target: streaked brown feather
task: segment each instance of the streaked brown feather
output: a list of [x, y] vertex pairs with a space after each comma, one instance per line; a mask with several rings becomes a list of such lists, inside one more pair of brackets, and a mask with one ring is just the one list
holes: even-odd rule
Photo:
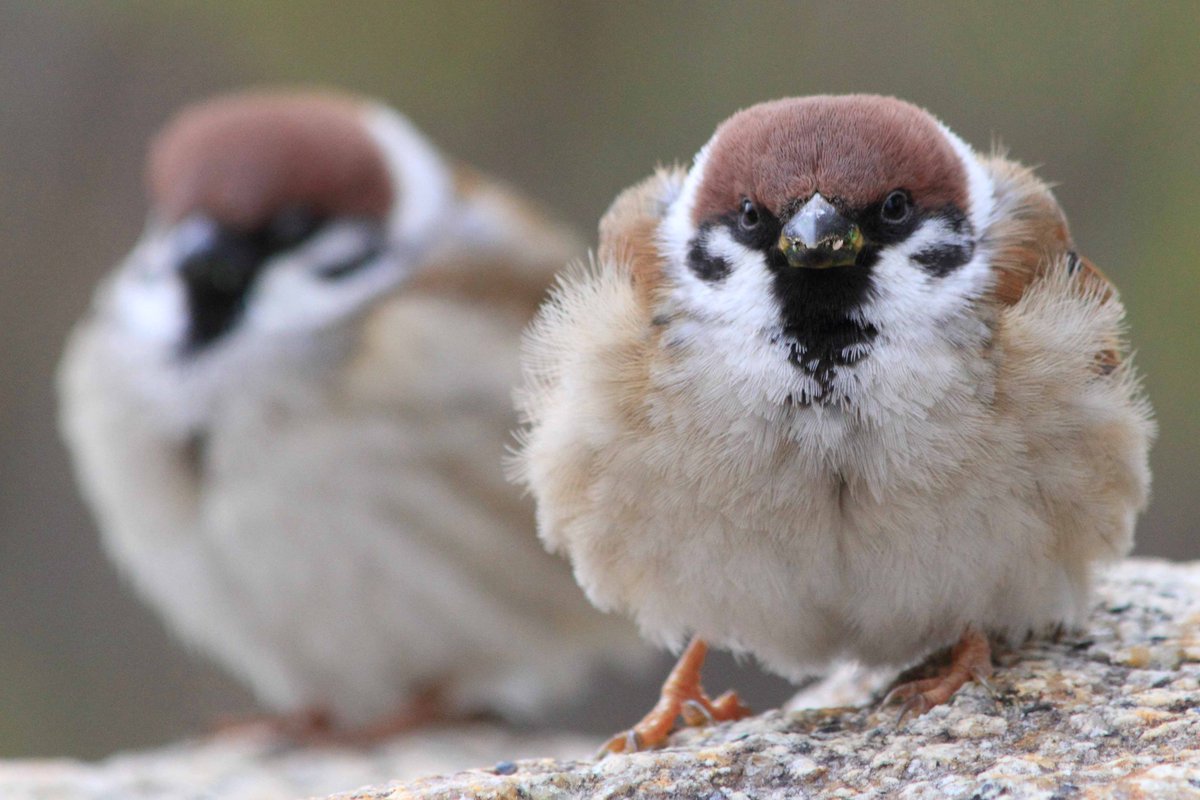
[[573, 233], [553, 220], [552, 215], [500, 182], [464, 165], [455, 164], [452, 176], [455, 192], [462, 202], [489, 207], [492, 213], [504, 215], [507, 241], [497, 242], [495, 247], [449, 248], [421, 269], [406, 286], [406, 292], [424, 292], [480, 303], [494, 309], [507, 309], [527, 320], [544, 299], [555, 275], [583, 250]]
[[660, 170], [619, 194], [600, 221], [598, 256], [602, 264], [617, 263], [626, 265], [630, 269], [639, 300], [648, 307], [652, 298], [663, 282], [663, 263], [656, 237], [656, 231], [667, 211], [667, 201], [674, 193], [671, 184], [680, 185], [684, 177], [682, 170], [675, 168]]
[[[999, 156], [994, 156], [983, 161], [994, 182], [997, 207], [994, 213], [995, 222], [987, 229], [987, 244], [993, 251], [992, 262], [996, 277], [992, 292], [993, 299], [1001, 305], [1010, 306], [1016, 304], [1036, 281], [1052, 269], [1072, 269], [1077, 278], [1075, 284], [1081, 293], [1095, 294], [1103, 303], [1118, 296], [1115, 286], [1091, 261], [1075, 253], [1066, 218], [1048, 186], [1028, 168]], [[1107, 375], [1122, 362], [1118, 342], [1097, 354], [1098, 369]]]

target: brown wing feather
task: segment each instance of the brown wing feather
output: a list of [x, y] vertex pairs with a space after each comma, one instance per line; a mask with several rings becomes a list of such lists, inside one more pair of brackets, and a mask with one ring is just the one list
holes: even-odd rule
[[656, 231], [664, 216], [671, 200], [676, 196], [685, 176], [681, 169], [660, 169], [654, 174], [619, 194], [600, 221], [598, 255], [601, 264], [621, 263], [628, 266], [640, 299], [645, 303], [662, 284], [662, 256], [656, 242]]
[[425, 292], [467, 299], [498, 309], [508, 308], [526, 318], [530, 317], [544, 298], [558, 271], [584, 251], [572, 231], [536, 204], [500, 182], [463, 165], [455, 165], [453, 174], [455, 190], [462, 203], [475, 206], [481, 214], [489, 216], [504, 236], [486, 244], [444, 248], [440, 256], [423, 266], [405, 287], [408, 292]]
[[[988, 230], [988, 243], [994, 254], [992, 263], [997, 276], [992, 291], [992, 298], [1001, 305], [1011, 306], [1019, 301], [1031, 285], [1052, 269], [1067, 269], [1077, 277], [1075, 284], [1081, 293], [1094, 294], [1104, 303], [1117, 298], [1116, 287], [1092, 262], [1076, 253], [1063, 212], [1047, 185], [1035, 176], [1032, 170], [1002, 157], [994, 157], [983, 161], [994, 181], [997, 206], [995, 223]], [[1119, 343], [1115, 342], [1097, 354], [1098, 369], [1105, 374], [1112, 372], [1121, 362]]]
[[[1084, 291], [1093, 292], [1104, 302], [1117, 299], [1116, 287], [1106, 275], [1088, 259], [1072, 252], [1068, 268], [1072, 269], [1077, 278], [1077, 283]], [[1113, 346], [1098, 353], [1096, 360], [1099, 369], [1104, 375], [1113, 372], [1120, 364], [1122, 360], [1118, 342], [1114, 341]]]

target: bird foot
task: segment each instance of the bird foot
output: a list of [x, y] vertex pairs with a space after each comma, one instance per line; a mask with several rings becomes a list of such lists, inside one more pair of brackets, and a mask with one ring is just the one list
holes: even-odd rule
[[393, 737], [416, 730], [440, 724], [468, 720], [469, 716], [452, 712], [446, 705], [444, 696], [440, 688], [429, 688], [414, 694], [408, 703], [393, 713], [362, 727], [330, 730], [324, 736], [308, 743], [321, 744], [355, 746], [359, 747], [372, 745]]
[[662, 746], [671, 732], [676, 728], [676, 722], [681, 719], [685, 726], [697, 727], [744, 718], [751, 713], [734, 691], [726, 692], [714, 700], [709, 698], [701, 686], [700, 674], [707, 652], [707, 645], [703, 640], [693, 639], [671, 672], [663, 686], [659, 700], [651, 711], [631, 729], [616, 734], [600, 748], [599, 757], [614, 753], [628, 753]]
[[950, 663], [936, 676], [904, 683], [893, 688], [882, 701], [881, 707], [885, 707], [896, 701], [903, 701], [896, 725], [900, 727], [908, 718], [922, 715], [934, 707], [946, 702], [967, 682], [973, 680], [979, 683], [993, 695], [994, 691], [988, 679], [992, 676], [991, 650], [986, 636], [973, 629], [967, 629], [951, 651]]
[[225, 733], [256, 729], [265, 729], [275, 736], [297, 746], [308, 747], [339, 746], [364, 747], [419, 728], [458, 719], [445, 708], [441, 692], [437, 688], [419, 691], [405, 706], [394, 713], [361, 727], [340, 727], [328, 711], [316, 708], [307, 709], [292, 713], [271, 715], [267, 714], [221, 720], [217, 724], [217, 731]]
[[332, 716], [325, 709], [309, 708], [289, 713], [233, 714], [225, 714], [218, 717], [213, 727], [216, 735], [235, 735], [257, 731], [266, 732], [275, 737], [294, 742], [302, 742], [328, 735], [336, 729]]

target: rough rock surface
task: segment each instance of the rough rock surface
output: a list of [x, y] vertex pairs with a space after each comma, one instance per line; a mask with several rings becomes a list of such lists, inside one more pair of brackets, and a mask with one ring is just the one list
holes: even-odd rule
[[[367, 751], [285, 749], [265, 736], [222, 737], [146, 753], [118, 756], [96, 764], [58, 761], [0, 762], [0, 796], [7, 798], [290, 798], [342, 790], [337, 800], [400, 800], [404, 798], [712, 798], [894, 797], [907, 798], [1200, 798], [1200, 566], [1131, 559], [1100, 582], [1096, 608], [1085, 630], [1051, 643], [1032, 643], [1001, 659], [990, 693], [978, 685], [967, 686], [950, 704], [897, 728], [894, 709], [876, 710], [869, 696], [892, 677], [847, 672], [781, 710], [706, 731], [686, 730], [676, 734], [668, 750], [582, 761], [595, 742], [569, 737], [519, 735], [482, 727], [408, 736]], [[834, 697], [847, 706], [812, 711], [798, 707], [828, 703]], [[418, 777], [469, 765], [481, 768], [437, 777]], [[345, 791], [374, 781], [378, 788]], [[526, 754], [545, 758], [510, 761]]]
[[1096, 607], [1085, 630], [1052, 643], [1031, 643], [1001, 660], [990, 693], [978, 685], [967, 686], [951, 703], [897, 728], [895, 709], [877, 710], [874, 705], [772, 713], [705, 731], [683, 731], [675, 736], [669, 749], [589, 761], [560, 762], [548, 759], [520, 762], [511, 775], [483, 769], [336, 796], [340, 799], [475, 798], [751, 798], [856, 797], [941, 798], [1200, 798], [1200, 566], [1131, 559], [1100, 582]]
[[397, 737], [375, 747], [358, 749], [347, 747], [299, 748], [288, 744], [263, 727], [232, 732], [149, 751], [117, 755], [92, 764], [62, 759], [43, 759], [0, 762], [0, 800], [286, 800], [324, 795], [370, 784], [378, 784], [526, 757], [580, 758], [594, 750], [593, 739], [567, 735], [519, 733], [487, 725], [439, 729]]

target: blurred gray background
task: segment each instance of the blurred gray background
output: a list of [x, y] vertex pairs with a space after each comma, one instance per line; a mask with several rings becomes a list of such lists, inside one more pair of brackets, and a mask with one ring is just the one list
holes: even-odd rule
[[[100, 754], [164, 741], [203, 727], [216, 713], [247, 709], [248, 698], [217, 673], [179, 649], [122, 585], [100, 553], [94, 529], [76, 493], [55, 428], [53, 371], [65, 334], [85, 307], [94, 284], [136, 239], [144, 216], [140, 164], [148, 137], [181, 104], [247, 84], [320, 83], [377, 96], [403, 110], [447, 151], [523, 188], [588, 233], [613, 196], [659, 163], [690, 159], [718, 122], [740, 107], [777, 96], [858, 91], [892, 93], [928, 107], [979, 148], [998, 140], [1056, 184], [1080, 248], [1118, 283], [1129, 310], [1140, 365], [1160, 419], [1153, 505], [1140, 524], [1139, 553], [1195, 559], [1200, 476], [1200, 323], [1200, 5], [1196, 2], [1005, 4], [556, 3], [358, 2], [4, 2], [0, 2], [0, 369], [0, 756]], [[758, 686], [760, 704], [778, 697], [780, 688]]]

